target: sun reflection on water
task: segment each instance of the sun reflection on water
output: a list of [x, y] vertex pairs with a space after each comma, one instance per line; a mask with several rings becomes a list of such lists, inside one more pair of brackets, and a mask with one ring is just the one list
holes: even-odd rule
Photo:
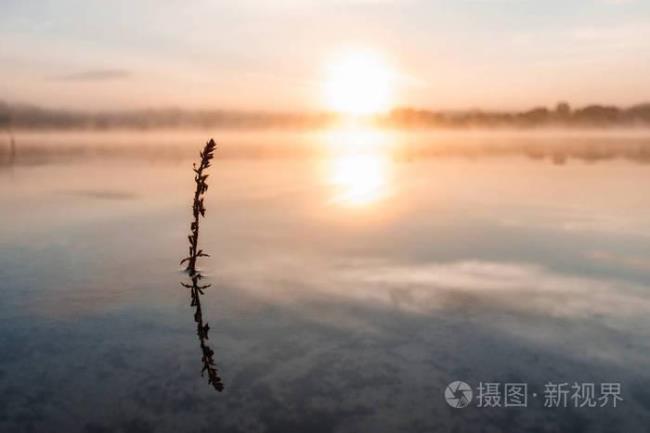
[[336, 190], [335, 202], [351, 205], [366, 205], [378, 201], [386, 196], [388, 191], [387, 170], [387, 160], [381, 154], [352, 154], [340, 156], [331, 161], [331, 175], [330, 180]]
[[363, 127], [350, 127], [328, 131], [325, 137], [326, 145], [329, 155], [326, 168], [326, 179], [333, 190], [332, 202], [342, 205], [351, 206], [365, 206], [379, 202], [389, 196], [391, 191], [391, 172], [392, 167], [389, 148], [390, 140], [388, 133], [377, 129]]

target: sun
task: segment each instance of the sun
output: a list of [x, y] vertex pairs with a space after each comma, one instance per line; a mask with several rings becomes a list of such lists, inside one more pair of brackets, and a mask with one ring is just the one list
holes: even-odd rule
[[392, 95], [393, 73], [391, 69], [382, 57], [374, 52], [362, 50], [355, 50], [346, 52], [332, 59], [327, 68], [327, 74], [324, 84], [324, 97], [328, 108], [343, 114], [356, 115], [368, 115], [387, 111], [390, 107]]

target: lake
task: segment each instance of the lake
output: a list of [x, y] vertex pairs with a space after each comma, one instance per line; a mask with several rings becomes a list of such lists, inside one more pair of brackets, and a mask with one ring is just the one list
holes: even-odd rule
[[[334, 131], [278, 131], [17, 133], [17, 152], [0, 154], [0, 432], [493, 432], [646, 432], [650, 421], [650, 133], [641, 131], [395, 132], [347, 126]], [[220, 144], [210, 174], [200, 244], [210, 255], [199, 262], [210, 287], [202, 298], [204, 318], [211, 328], [209, 341], [226, 390], [216, 393], [201, 376], [200, 350], [180, 259], [186, 255], [193, 191], [192, 162], [209, 136]], [[467, 382], [474, 393], [468, 408], [451, 407], [444, 393], [453, 381]], [[527, 384], [527, 407], [505, 407], [505, 384]], [[597, 407], [575, 404], [573, 386], [594, 383]], [[501, 407], [479, 407], [481, 386], [498, 383]], [[621, 400], [598, 400], [607, 384], [619, 384]], [[547, 401], [553, 385], [566, 384], [565, 402]]]

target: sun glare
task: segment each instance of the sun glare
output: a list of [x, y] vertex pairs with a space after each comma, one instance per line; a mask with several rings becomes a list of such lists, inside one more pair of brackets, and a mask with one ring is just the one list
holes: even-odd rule
[[324, 89], [326, 103], [329, 108], [341, 113], [353, 115], [367, 115], [389, 110], [391, 101], [393, 74], [390, 68], [380, 56], [368, 51], [355, 51], [346, 53], [332, 60], [328, 68]]

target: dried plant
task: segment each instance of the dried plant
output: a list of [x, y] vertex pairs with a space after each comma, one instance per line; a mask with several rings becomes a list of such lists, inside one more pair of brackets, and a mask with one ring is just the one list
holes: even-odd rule
[[197, 332], [202, 352], [202, 359], [203, 367], [201, 373], [202, 377], [207, 371], [209, 383], [218, 391], [222, 391], [224, 387], [213, 358], [214, 353], [207, 343], [208, 337], [209, 325], [203, 321], [201, 301], [200, 297], [211, 284], [200, 284], [203, 276], [196, 268], [197, 258], [210, 256], [198, 248], [200, 218], [205, 216], [204, 196], [208, 189], [207, 179], [209, 175], [203, 172], [210, 167], [210, 162], [214, 155], [216, 144], [211, 138], [206, 144], [200, 155], [201, 159], [199, 165], [193, 164], [196, 188], [193, 203], [193, 220], [190, 226], [189, 245], [189, 255], [181, 261], [181, 265], [187, 263], [186, 269], [192, 282], [180, 284], [185, 287], [190, 289], [191, 305], [194, 309], [194, 319], [197, 325]]

